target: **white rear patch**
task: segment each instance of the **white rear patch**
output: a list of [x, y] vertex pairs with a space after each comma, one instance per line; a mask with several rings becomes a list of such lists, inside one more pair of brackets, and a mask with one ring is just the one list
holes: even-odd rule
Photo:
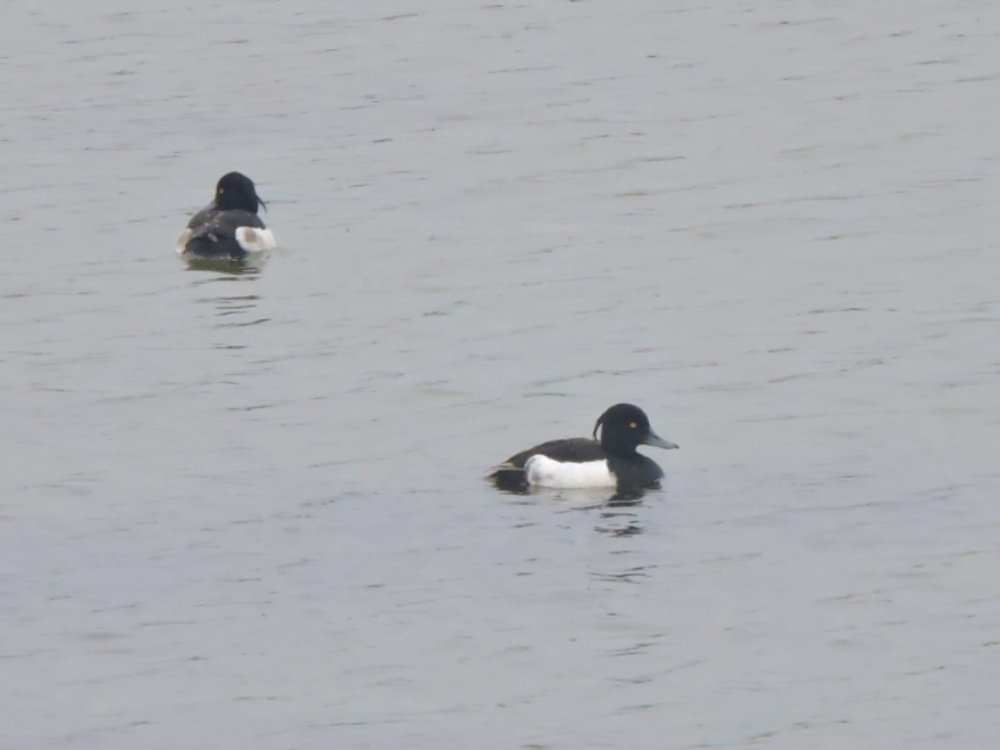
[[617, 484], [615, 476], [608, 469], [607, 462], [603, 460], [580, 463], [576, 462], [561, 462], [540, 454], [536, 454], [530, 457], [525, 464], [525, 474], [528, 484], [551, 488], [564, 489], [595, 487], [613, 487]]
[[185, 251], [187, 243], [193, 235], [193, 231], [190, 229], [186, 229], [179, 237], [176, 244], [176, 252], [182, 255]]
[[276, 244], [274, 236], [271, 230], [267, 229], [248, 227], [238, 227], [235, 231], [235, 238], [240, 247], [247, 253], [259, 253], [276, 248]]

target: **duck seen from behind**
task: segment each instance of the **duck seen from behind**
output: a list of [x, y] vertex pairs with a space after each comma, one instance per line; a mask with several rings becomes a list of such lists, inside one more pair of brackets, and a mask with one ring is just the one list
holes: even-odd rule
[[274, 235], [257, 215], [259, 206], [266, 206], [256, 193], [253, 180], [238, 172], [230, 172], [218, 180], [214, 200], [191, 218], [185, 230], [178, 239], [176, 247], [178, 253], [187, 258], [217, 260], [240, 260], [251, 254], [262, 253], [276, 247]]
[[597, 487], [616, 487], [621, 490], [657, 489], [664, 472], [654, 461], [636, 451], [638, 445], [648, 445], [665, 449], [678, 449], [677, 445], [660, 438], [652, 431], [648, 417], [640, 408], [631, 404], [621, 403], [610, 407], [597, 419], [592, 438], [575, 438], [549, 441], [515, 455], [496, 468], [488, 477], [500, 490], [523, 491], [532, 486], [562, 489]]

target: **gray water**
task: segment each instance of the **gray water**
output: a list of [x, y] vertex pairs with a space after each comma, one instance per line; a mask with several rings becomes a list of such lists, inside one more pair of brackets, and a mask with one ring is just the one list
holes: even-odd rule
[[[395, 2], [35, 3], [5, 1], [0, 25], [3, 439], [0, 532], [0, 748], [995, 748], [1000, 725], [1000, 467], [1000, 286], [997, 232], [1000, 8], [993, 3], [741, 2]], [[645, 451], [669, 472], [663, 488], [633, 505], [608, 504], [605, 492], [499, 493], [482, 479], [492, 465], [542, 439], [586, 435], [606, 406], [634, 401], [681, 451]], [[281, 246], [256, 273], [187, 270], [172, 243], [223, 173], [235, 168], [254, 178]]]

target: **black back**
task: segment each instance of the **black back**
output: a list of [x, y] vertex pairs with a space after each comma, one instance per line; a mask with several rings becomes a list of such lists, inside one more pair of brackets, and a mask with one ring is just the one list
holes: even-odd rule
[[607, 458], [607, 453], [600, 443], [587, 438], [574, 438], [546, 442], [512, 456], [504, 464], [523, 469], [528, 459], [534, 455], [543, 455], [561, 462], [585, 462], [601, 460]]

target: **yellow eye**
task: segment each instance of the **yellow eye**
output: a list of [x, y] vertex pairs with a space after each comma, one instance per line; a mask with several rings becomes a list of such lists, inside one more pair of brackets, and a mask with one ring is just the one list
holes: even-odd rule
[[630, 427], [633, 429], [637, 428], [637, 423], [633, 422], [631, 424], [630, 422]]

